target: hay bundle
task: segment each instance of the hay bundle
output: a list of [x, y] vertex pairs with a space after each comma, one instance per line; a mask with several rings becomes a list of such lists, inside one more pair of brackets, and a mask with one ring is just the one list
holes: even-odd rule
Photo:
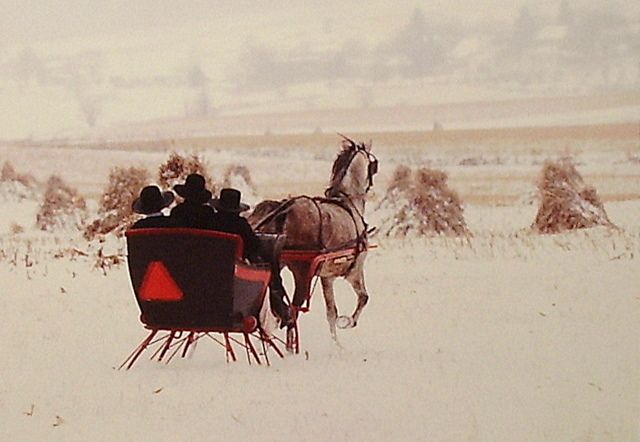
[[400, 166], [395, 171], [385, 196], [376, 210], [386, 213], [380, 223], [380, 231], [387, 236], [402, 237], [411, 235], [445, 234], [443, 235], [461, 236], [469, 233], [463, 215], [463, 208], [459, 197], [456, 192], [448, 188], [447, 181], [447, 175], [442, 171], [425, 168], [421, 168], [413, 172], [407, 166]]
[[141, 190], [148, 182], [148, 174], [145, 169], [133, 167], [128, 168], [116, 167], [110, 171], [108, 184], [101, 198], [100, 205], [98, 211], [99, 218], [92, 222], [85, 231], [84, 235], [86, 239], [91, 240], [98, 236], [113, 232], [118, 235], [122, 235], [124, 231], [135, 220], [135, 215], [132, 210], [132, 203], [138, 196]]
[[44, 199], [36, 218], [36, 224], [41, 230], [48, 231], [52, 231], [56, 229], [72, 228], [81, 229], [84, 225], [87, 218], [87, 208], [85, 199], [73, 188], [67, 185], [60, 177], [54, 175], [49, 178], [46, 184], [46, 189], [44, 195]]
[[19, 202], [28, 199], [37, 199], [37, 183], [34, 177], [28, 174], [21, 174], [17, 172], [11, 162], [6, 161], [3, 166], [0, 172], [0, 198], [6, 201], [14, 201]]
[[244, 201], [252, 206], [257, 203], [260, 199], [257, 193], [256, 187], [251, 177], [250, 171], [246, 166], [234, 164], [230, 164], [225, 170], [224, 174], [222, 187], [228, 188], [229, 187], [237, 189], [242, 192], [242, 199]]
[[211, 177], [207, 172], [205, 162], [198, 155], [194, 154], [187, 156], [172, 152], [166, 162], [160, 165], [158, 172], [158, 184], [161, 188], [168, 189], [173, 189], [173, 186], [184, 183], [188, 174], [197, 173], [204, 177], [210, 191], [215, 194], [216, 192], [216, 187]]
[[400, 165], [395, 169], [390, 183], [387, 192], [387, 196], [390, 193], [399, 193], [407, 191], [411, 187], [412, 183], [412, 170], [408, 166]]
[[541, 233], [557, 233], [569, 230], [585, 228], [601, 225], [608, 226], [613, 226], [607, 215], [603, 204], [599, 198], [595, 188], [585, 185], [582, 178], [571, 161], [567, 159], [563, 159], [557, 162], [549, 161], [545, 162], [538, 185], [540, 205], [532, 228]]

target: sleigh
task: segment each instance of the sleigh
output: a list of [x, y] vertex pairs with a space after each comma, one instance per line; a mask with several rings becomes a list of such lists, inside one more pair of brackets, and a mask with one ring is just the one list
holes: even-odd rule
[[168, 363], [178, 354], [182, 357], [192, 354], [199, 342], [205, 340], [214, 342], [224, 349], [228, 361], [236, 361], [236, 348], [245, 350], [248, 362], [269, 363], [269, 351], [283, 357], [275, 338], [266, 333], [260, 321], [260, 314], [271, 276], [270, 266], [263, 264], [252, 265], [243, 261], [243, 244], [241, 236], [214, 231], [182, 228], [149, 228], [126, 231], [129, 271], [135, 297], [141, 313], [140, 320], [149, 333], [120, 366], [130, 369], [145, 350], [153, 350], [151, 358]]
[[298, 354], [300, 350], [300, 338], [297, 320], [299, 313], [308, 313], [314, 286], [313, 281], [318, 279], [321, 266], [326, 263], [350, 263], [354, 262], [358, 255], [363, 252], [376, 247], [375, 245], [352, 246], [347, 245], [337, 250], [293, 249], [283, 249], [280, 254], [280, 260], [283, 265], [294, 265], [302, 269], [303, 277], [301, 282], [303, 286], [297, 291], [303, 295], [299, 298], [294, 297], [293, 301], [291, 305], [295, 326], [288, 331], [287, 338], [287, 349]]

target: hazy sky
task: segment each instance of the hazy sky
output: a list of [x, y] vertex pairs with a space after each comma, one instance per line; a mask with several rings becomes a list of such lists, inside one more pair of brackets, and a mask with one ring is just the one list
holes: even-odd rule
[[[300, 20], [337, 16], [350, 17], [354, 20], [366, 20], [378, 10], [394, 9], [406, 13], [420, 6], [428, 15], [463, 17], [472, 20], [507, 20], [513, 17], [524, 4], [537, 11], [555, 11], [560, 0], [538, 0], [534, 2], [523, 0], [482, 0], [470, 6], [468, 0], [400, 1], [392, 3], [387, 0], [347, 1], [341, 0], [295, 1], [207, 0], [69, 0], [63, 1], [41, 0], [0, 0], [0, 46], [31, 44], [39, 41], [91, 36], [118, 34], [127, 31], [161, 27], [179, 26], [199, 21], [233, 20], [241, 27], [243, 16], [250, 14], [284, 14]], [[584, 0], [569, 2], [576, 7], [606, 7], [621, 11], [636, 11], [640, 8], [636, 2], [625, 1]]]
[[[80, 133], [93, 123], [99, 127], [185, 115], [233, 114], [404, 104], [438, 103], [498, 99], [549, 93], [566, 95], [586, 93], [594, 88], [630, 87], [637, 77], [637, 58], [624, 53], [626, 64], [615, 58], [589, 64], [582, 70], [570, 66], [535, 63], [536, 73], [502, 56], [521, 9], [526, 6], [531, 15], [541, 17], [540, 23], [553, 24], [562, 0], [485, 0], [473, 3], [468, 0], [395, 1], [387, 0], [109, 0], [0, 0], [0, 114], [0, 137], [43, 136]], [[441, 40], [451, 46], [445, 55], [449, 63], [444, 63], [437, 47], [421, 53], [422, 60], [431, 56], [445, 68], [446, 80], [435, 70], [433, 80], [416, 88], [406, 50], [391, 57], [388, 46], [410, 22], [416, 9], [420, 9]], [[606, 11], [640, 20], [640, 2], [625, 0], [566, 0], [573, 11], [597, 10], [598, 14], [588, 14], [590, 24]], [[581, 56], [591, 61], [602, 53]], [[627, 40], [623, 49], [637, 47]]]

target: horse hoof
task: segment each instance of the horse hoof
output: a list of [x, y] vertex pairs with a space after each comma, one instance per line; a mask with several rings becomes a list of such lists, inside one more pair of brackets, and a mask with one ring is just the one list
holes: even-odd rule
[[336, 320], [336, 326], [341, 329], [354, 328], [355, 324], [352, 318], [348, 316], [339, 316]]

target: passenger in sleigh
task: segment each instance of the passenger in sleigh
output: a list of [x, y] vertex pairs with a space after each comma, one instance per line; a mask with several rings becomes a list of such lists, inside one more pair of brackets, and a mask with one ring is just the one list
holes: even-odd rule
[[130, 229], [169, 227], [173, 227], [172, 219], [164, 215], [162, 210], [170, 205], [174, 200], [174, 194], [170, 191], [161, 192], [158, 186], [153, 185], [145, 187], [141, 190], [140, 195], [132, 204], [132, 209], [134, 213], [145, 215], [145, 217], [135, 222]]
[[231, 188], [225, 188], [220, 191], [219, 198], [215, 198], [210, 201], [211, 206], [216, 209], [214, 224], [214, 230], [236, 234], [242, 237], [244, 245], [244, 256], [251, 262], [266, 262], [270, 264], [272, 273], [269, 290], [270, 294], [269, 299], [275, 314], [280, 318], [282, 327], [291, 325], [292, 320], [289, 307], [285, 301], [286, 293], [280, 274], [280, 264], [277, 257], [271, 257], [267, 251], [262, 249], [260, 240], [251, 227], [246, 219], [239, 214], [245, 211], [250, 207], [241, 201], [241, 191]]
[[211, 192], [205, 188], [205, 178], [199, 174], [191, 174], [187, 176], [184, 184], [179, 184], [174, 186], [175, 192], [183, 198], [183, 202], [175, 206], [171, 211], [171, 217], [176, 227], [183, 227], [203, 229], [213, 229], [213, 226], [215, 214], [213, 208], [205, 204], [210, 200], [212, 196]]

